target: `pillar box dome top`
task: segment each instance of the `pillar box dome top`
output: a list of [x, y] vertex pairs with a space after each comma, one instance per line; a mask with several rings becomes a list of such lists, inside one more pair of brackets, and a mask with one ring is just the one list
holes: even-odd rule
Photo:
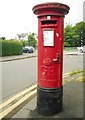
[[70, 8], [68, 8], [70, 7], [66, 5], [61, 3], [53, 2], [49, 2], [40, 4], [34, 6], [32, 10], [33, 10], [34, 14], [36, 14], [39, 18], [39, 16], [48, 15], [52, 15], [63, 16], [67, 14], [68, 14]]

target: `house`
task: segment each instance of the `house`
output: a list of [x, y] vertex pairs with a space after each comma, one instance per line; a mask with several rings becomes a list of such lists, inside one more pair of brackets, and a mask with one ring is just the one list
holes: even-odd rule
[[16, 36], [17, 40], [26, 40], [27, 42], [28, 38], [28, 33], [20, 33], [22, 34], [17, 34], [17, 38]]

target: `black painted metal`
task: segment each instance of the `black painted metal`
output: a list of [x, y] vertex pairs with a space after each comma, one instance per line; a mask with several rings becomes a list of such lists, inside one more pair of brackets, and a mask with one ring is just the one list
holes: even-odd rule
[[62, 110], [63, 102], [63, 87], [55, 89], [50, 89], [40, 88], [38, 85], [37, 92], [37, 110], [39, 114], [44, 115], [51, 115], [56, 114]]

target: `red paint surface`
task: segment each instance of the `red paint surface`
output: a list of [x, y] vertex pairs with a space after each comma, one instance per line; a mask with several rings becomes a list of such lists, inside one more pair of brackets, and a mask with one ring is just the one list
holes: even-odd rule
[[[63, 7], [58, 7], [58, 6], [54, 8], [51, 3], [51, 8], [48, 2], [45, 6], [45, 4], [38, 5], [33, 8], [34, 13], [37, 14], [38, 18], [38, 84], [40, 87], [47, 88], [58, 88], [62, 86], [62, 81], [63, 59], [63, 51], [64, 35], [64, 15], [68, 13], [69, 7], [64, 5], [61, 6]], [[44, 42], [43, 31], [46, 30], [53, 30], [54, 32], [54, 46], [44, 46]], [[47, 17], [48, 15], [52, 17], [51, 18], [50, 20], [47, 20]], [[53, 24], [52, 21], [56, 21], [56, 24]], [[43, 20], [45, 23], [46, 24], [42, 24]], [[57, 6], [60, 3], [56, 3]], [[48, 23], [44, 21], [48, 21], [49, 25]], [[49, 23], [49, 21], [50, 21], [52, 22]], [[54, 3], [53, 5], [55, 5]], [[47, 4], [47, 8], [46, 6]]]

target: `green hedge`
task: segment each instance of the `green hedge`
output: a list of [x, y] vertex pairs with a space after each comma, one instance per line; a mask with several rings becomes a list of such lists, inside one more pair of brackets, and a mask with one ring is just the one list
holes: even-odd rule
[[22, 49], [23, 46], [22, 45], [19, 41], [11, 40], [0, 40], [0, 48], [1, 46], [0, 51], [0, 56], [5, 56], [18, 55], [22, 54], [23, 50]]
[[2, 56], [2, 43], [0, 39], [0, 56]]

